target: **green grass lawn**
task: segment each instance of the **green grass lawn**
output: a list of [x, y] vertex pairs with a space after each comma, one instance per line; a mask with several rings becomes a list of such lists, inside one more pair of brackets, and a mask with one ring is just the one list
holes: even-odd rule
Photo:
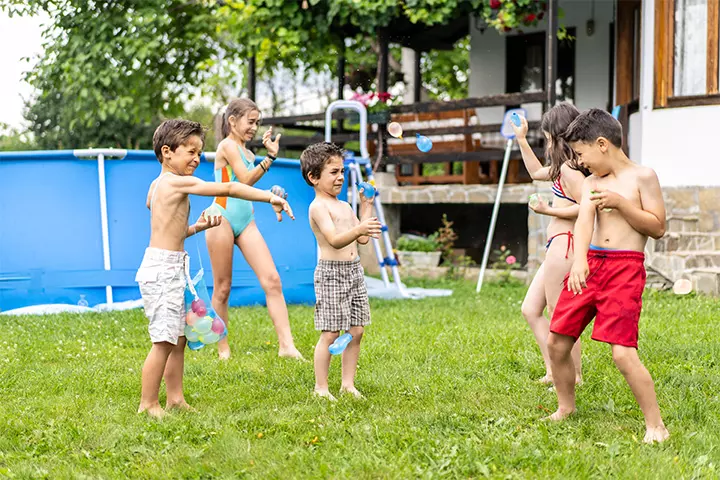
[[[483, 478], [717, 478], [720, 471], [720, 302], [714, 299], [647, 293], [641, 328], [640, 355], [655, 379], [661, 411], [673, 438], [663, 445], [643, 445], [644, 422], [630, 391], [612, 362], [609, 347], [587, 339], [583, 353], [585, 381], [578, 394], [578, 415], [562, 424], [544, 424], [538, 420], [557, 405], [555, 395], [534, 381], [545, 372], [531, 333], [519, 313], [525, 286], [488, 285], [478, 297], [471, 283], [451, 283], [453, 297], [415, 301], [372, 301], [373, 324], [366, 329], [356, 383], [367, 399], [359, 401], [343, 398], [333, 404], [310, 396], [314, 381], [312, 364], [276, 358], [277, 342], [265, 309], [259, 307], [234, 309], [231, 316], [233, 359], [228, 364], [219, 362], [213, 349], [186, 353], [185, 395], [198, 413], [173, 413], [158, 422], [136, 413], [140, 390], [140, 369], [149, 347], [146, 322], [140, 310], [118, 313], [17, 318], [0, 316], [0, 477], [23, 478]], [[310, 359], [316, 339], [312, 307], [290, 307], [291, 322], [298, 347]], [[337, 392], [340, 381], [339, 361], [335, 358], [331, 372], [331, 391]]]

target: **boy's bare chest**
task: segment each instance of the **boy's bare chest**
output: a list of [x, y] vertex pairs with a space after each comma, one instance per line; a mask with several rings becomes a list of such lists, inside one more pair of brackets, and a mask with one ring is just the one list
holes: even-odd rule
[[618, 194], [625, 198], [634, 202], [639, 202], [640, 200], [639, 192], [637, 186], [637, 179], [629, 175], [619, 178], [605, 178], [598, 180], [595, 186], [595, 189], [601, 191], [610, 191]]
[[353, 216], [352, 212], [346, 205], [338, 204], [339, 205], [334, 205], [329, 208], [329, 212], [332, 219], [333, 223], [339, 230], [343, 231], [348, 229], [352, 227], [354, 223], [353, 220]]

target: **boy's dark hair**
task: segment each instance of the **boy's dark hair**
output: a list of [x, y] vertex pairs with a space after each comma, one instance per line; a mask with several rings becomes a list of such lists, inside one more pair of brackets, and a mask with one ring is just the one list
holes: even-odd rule
[[339, 146], [330, 142], [321, 142], [308, 146], [302, 153], [300, 157], [301, 169], [302, 175], [305, 180], [310, 186], [314, 186], [309, 178], [310, 173], [316, 179], [320, 178], [321, 172], [331, 158], [336, 157], [344, 158], [344, 150]]
[[162, 163], [162, 154], [161, 150], [163, 145], [166, 145], [173, 151], [186, 142], [188, 138], [194, 135], [200, 137], [204, 146], [205, 136], [205, 131], [201, 124], [197, 122], [181, 119], [172, 119], [162, 122], [155, 131], [153, 137], [153, 148], [159, 162]]
[[594, 108], [582, 113], [572, 122], [563, 136], [568, 143], [577, 142], [581, 142], [589, 144], [594, 142], [600, 137], [604, 137], [613, 144], [616, 148], [622, 148], [622, 125], [609, 113], [601, 109]]

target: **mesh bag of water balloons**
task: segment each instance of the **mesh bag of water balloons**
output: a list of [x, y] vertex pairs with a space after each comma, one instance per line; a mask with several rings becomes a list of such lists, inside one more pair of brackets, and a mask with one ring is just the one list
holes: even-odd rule
[[213, 308], [204, 279], [202, 268], [185, 288], [186, 325], [184, 331], [188, 347], [192, 350], [198, 350], [207, 345], [215, 343], [227, 336], [227, 329], [224, 321], [216, 313]]

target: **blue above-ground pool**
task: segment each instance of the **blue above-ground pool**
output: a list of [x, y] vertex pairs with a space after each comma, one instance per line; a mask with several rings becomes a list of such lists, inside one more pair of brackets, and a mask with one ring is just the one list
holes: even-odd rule
[[[0, 305], [0, 311], [45, 304], [76, 304], [83, 299], [91, 306], [104, 303], [136, 300], [141, 297], [134, 277], [150, 239], [150, 218], [146, 200], [149, 185], [160, 174], [160, 166], [153, 151], [99, 150], [0, 152]], [[279, 223], [270, 205], [255, 203], [256, 222], [270, 249], [282, 281], [287, 303], [314, 303], [313, 272], [317, 262], [317, 245], [308, 222], [308, 208], [315, 192], [302, 179], [298, 160], [277, 159], [270, 170], [255, 186], [265, 190], [276, 184], [285, 188], [296, 218], [294, 222], [286, 217]], [[233, 263], [233, 279], [230, 304], [234, 306], [266, 303], [264, 294], [254, 273], [236, 247]], [[198, 246], [207, 284], [212, 287], [212, 274], [203, 232], [185, 241], [193, 275], [199, 269]], [[191, 196], [191, 224], [211, 204], [212, 198]], [[213, 163], [204, 159], [195, 172], [196, 176], [207, 181], [213, 181]]]

